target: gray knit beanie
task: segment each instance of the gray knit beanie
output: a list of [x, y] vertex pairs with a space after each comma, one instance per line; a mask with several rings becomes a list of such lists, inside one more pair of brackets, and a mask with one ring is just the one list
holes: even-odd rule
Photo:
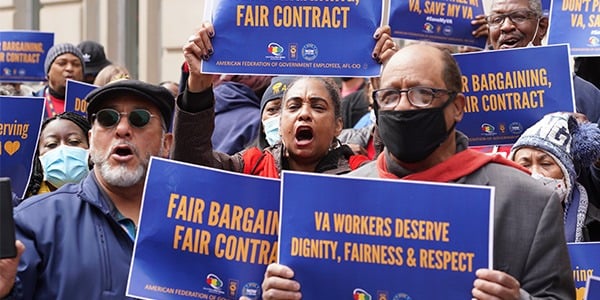
[[81, 63], [82, 68], [85, 75], [83, 54], [75, 45], [68, 43], [63, 43], [61, 44], [57, 44], [52, 46], [48, 52], [44, 63], [44, 67], [46, 74], [48, 74], [51, 66], [55, 59], [59, 56], [66, 53], [70, 53], [78, 57]]
[[582, 168], [587, 168], [600, 157], [600, 130], [597, 124], [591, 123], [584, 123], [580, 124], [571, 113], [563, 112], [557, 112], [546, 115], [539, 121], [526, 130], [512, 147], [509, 155], [509, 159], [514, 159], [514, 155], [519, 148], [526, 147], [531, 147], [541, 149], [552, 155], [563, 170], [564, 176], [568, 178], [572, 185], [577, 178], [577, 175]]

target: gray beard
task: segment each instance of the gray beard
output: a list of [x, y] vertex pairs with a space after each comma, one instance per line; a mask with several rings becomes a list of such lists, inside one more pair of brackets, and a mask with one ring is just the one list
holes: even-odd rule
[[113, 186], [122, 187], [131, 187], [139, 182], [144, 179], [146, 173], [147, 165], [147, 161], [139, 165], [133, 172], [128, 170], [125, 165], [119, 165], [115, 167], [111, 167], [110, 165], [105, 162], [101, 162], [100, 164], [96, 164], [95, 167], [98, 168], [101, 177], [109, 184]]
[[[99, 171], [101, 177], [110, 185], [118, 187], [130, 187], [140, 182], [145, 179], [145, 177], [149, 163], [151, 153], [145, 153], [145, 156], [140, 159], [140, 163], [133, 171], [129, 171], [124, 163], [113, 167], [108, 164], [108, 159], [102, 156], [102, 154], [95, 150], [90, 149], [90, 156], [95, 168]], [[163, 132], [160, 143], [161, 147], [158, 153], [162, 153], [164, 149], [163, 144], [165, 134]]]

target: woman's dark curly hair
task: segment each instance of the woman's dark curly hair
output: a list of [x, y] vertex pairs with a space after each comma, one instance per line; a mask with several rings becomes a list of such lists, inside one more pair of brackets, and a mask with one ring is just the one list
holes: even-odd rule
[[[58, 114], [52, 117], [45, 120], [44, 121], [41, 126], [40, 135], [48, 124], [53, 121], [60, 119], [64, 120], [68, 120], [72, 122], [78, 126], [82, 131], [84, 136], [89, 145], [88, 136], [88, 132], [91, 128], [90, 124], [86, 118], [76, 113], [72, 112], [63, 112], [65, 113]], [[35, 158], [33, 162], [32, 172], [30, 178], [25, 195], [25, 199], [38, 193], [40, 188], [43, 181], [43, 169], [40, 162], [39, 157], [39, 147], [36, 147]]]

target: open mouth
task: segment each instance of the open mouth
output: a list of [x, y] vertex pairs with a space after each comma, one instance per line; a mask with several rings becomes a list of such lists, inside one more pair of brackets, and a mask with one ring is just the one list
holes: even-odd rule
[[502, 48], [513, 48], [517, 46], [517, 45], [520, 41], [520, 39], [516, 38], [507, 38], [509, 39], [505, 39], [500, 43]]
[[297, 127], [295, 137], [298, 143], [306, 143], [310, 142], [313, 138], [314, 136], [312, 128], [307, 126]]
[[112, 153], [118, 157], [124, 159], [131, 156], [134, 153], [131, 147], [127, 145], [123, 144], [124, 145], [119, 145], [114, 147]]

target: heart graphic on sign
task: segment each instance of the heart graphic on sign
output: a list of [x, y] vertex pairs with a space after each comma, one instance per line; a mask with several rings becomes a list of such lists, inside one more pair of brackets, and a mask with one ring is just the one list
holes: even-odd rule
[[6, 152], [10, 155], [12, 155], [19, 150], [20, 146], [20, 142], [18, 141], [10, 142], [12, 141], [7, 141], [6, 143], [5, 141], [4, 148], [5, 152]]

